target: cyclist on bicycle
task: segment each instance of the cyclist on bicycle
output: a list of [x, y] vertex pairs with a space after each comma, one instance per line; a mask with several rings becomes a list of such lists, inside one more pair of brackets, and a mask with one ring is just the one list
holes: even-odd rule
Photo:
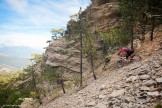
[[131, 56], [134, 52], [134, 50], [129, 48], [121, 48], [123, 49], [119, 50], [118, 55], [120, 56], [121, 53], [125, 52], [127, 54], [125, 56], [127, 61], [130, 62]]

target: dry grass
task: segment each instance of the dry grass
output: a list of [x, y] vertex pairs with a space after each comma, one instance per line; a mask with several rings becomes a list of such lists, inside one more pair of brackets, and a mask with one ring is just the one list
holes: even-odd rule
[[[152, 55], [155, 51], [159, 50], [161, 46], [160, 46], [162, 42], [162, 32], [159, 27], [154, 34], [154, 38], [153, 41], [150, 41], [150, 37], [147, 37], [145, 41], [143, 42], [145, 43], [142, 43], [140, 48], [136, 49], [136, 54], [142, 56], [143, 59], [147, 58], [147, 57]], [[149, 32], [147, 35], [149, 36]]]

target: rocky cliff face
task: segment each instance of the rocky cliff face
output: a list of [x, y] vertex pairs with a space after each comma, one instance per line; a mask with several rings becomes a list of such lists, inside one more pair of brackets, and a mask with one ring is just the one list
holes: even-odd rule
[[[59, 39], [55, 41], [52, 44], [46, 48], [46, 52], [44, 56], [46, 59], [46, 64], [51, 65], [53, 67], [61, 67], [66, 68], [73, 72], [80, 72], [80, 51], [76, 48], [78, 47], [78, 43], [75, 42], [77, 41], [71, 40], [73, 41], [69, 41], [65, 39]], [[85, 58], [83, 58], [83, 71], [87, 71], [89, 66], [89, 64]]]
[[[115, 0], [101, 0], [103, 1], [96, 0], [92, 0], [92, 4], [84, 11], [83, 11], [81, 15], [82, 19], [87, 18], [87, 16], [89, 20], [88, 23], [88, 29], [93, 33], [97, 30], [99, 30], [103, 32], [108, 32], [108, 29], [111, 28], [118, 27], [120, 24], [120, 15], [118, 15], [118, 6]], [[54, 67], [64, 67], [70, 69], [71, 71], [78, 72], [80, 71], [80, 52], [79, 50], [80, 46], [80, 42], [77, 40], [73, 40], [69, 41], [63, 38], [53, 42], [52, 44], [47, 47], [44, 56], [46, 64], [48, 64]], [[84, 57], [83, 59], [83, 71], [88, 71], [90, 66], [86, 59]]]
[[92, 0], [92, 4], [82, 13], [82, 18], [87, 18], [88, 20], [89, 30], [93, 33], [98, 30], [102, 32], [109, 32], [107, 31], [111, 28], [115, 28], [120, 26], [121, 20], [121, 15], [119, 14], [118, 7], [118, 2], [117, 4], [116, 0]]

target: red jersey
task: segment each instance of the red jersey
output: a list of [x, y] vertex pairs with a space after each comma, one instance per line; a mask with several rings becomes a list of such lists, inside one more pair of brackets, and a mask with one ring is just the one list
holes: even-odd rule
[[129, 48], [123, 48], [118, 52], [118, 56], [119, 55], [124, 52], [128, 52], [132, 50]]

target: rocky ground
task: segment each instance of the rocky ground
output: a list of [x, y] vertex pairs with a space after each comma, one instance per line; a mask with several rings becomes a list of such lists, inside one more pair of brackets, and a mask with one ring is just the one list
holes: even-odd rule
[[119, 69], [117, 69], [112, 72], [111, 73], [107, 71], [107, 74], [106, 74], [100, 78], [95, 81], [94, 81], [83, 89], [74, 93], [70, 94], [66, 94], [62, 96], [47, 104], [40, 106], [40, 108], [84, 108], [88, 107], [93, 108], [152, 108], [158, 100], [158, 99], [162, 94], [161, 90], [162, 86], [161, 87], [162, 81], [162, 68], [161, 64], [162, 60], [162, 51], [159, 47], [155, 54], [148, 58], [143, 61], [134, 63]]

